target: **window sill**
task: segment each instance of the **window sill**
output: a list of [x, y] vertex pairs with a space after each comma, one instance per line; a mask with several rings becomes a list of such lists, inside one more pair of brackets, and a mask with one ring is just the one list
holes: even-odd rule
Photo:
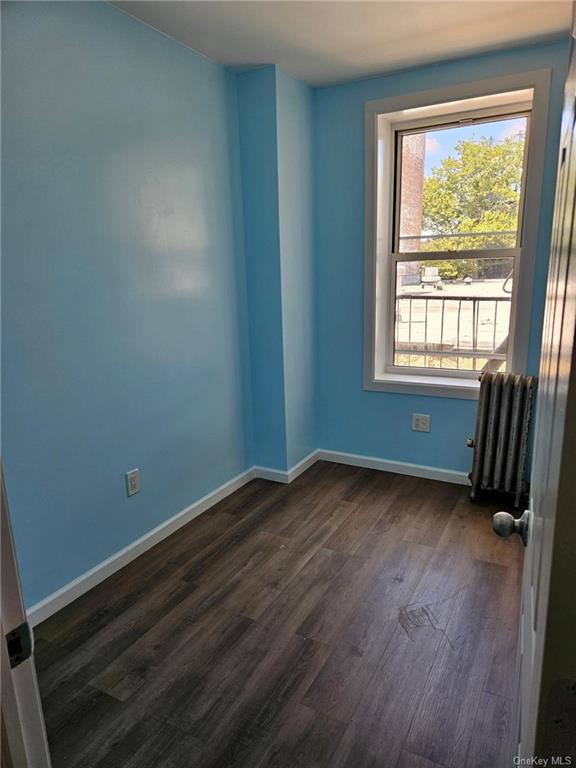
[[417, 394], [428, 396], [478, 400], [480, 384], [477, 378], [469, 379], [444, 376], [408, 375], [387, 373], [377, 378], [365, 382], [364, 389], [374, 391], [380, 391], [403, 394]]

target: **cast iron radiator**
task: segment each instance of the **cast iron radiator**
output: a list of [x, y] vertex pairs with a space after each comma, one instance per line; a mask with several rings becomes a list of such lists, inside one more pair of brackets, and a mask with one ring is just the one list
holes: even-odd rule
[[472, 484], [471, 499], [476, 500], [481, 490], [499, 490], [514, 494], [516, 508], [528, 490], [529, 480], [528, 456], [530, 445], [530, 430], [537, 383], [536, 377], [515, 374], [486, 372], [481, 375], [475, 438], [467, 442], [474, 450], [472, 471], [469, 476]]

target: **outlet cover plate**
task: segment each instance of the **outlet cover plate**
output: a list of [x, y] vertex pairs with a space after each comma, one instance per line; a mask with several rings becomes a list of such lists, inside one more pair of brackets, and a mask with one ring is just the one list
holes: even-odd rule
[[430, 432], [430, 424], [431, 418], [429, 414], [424, 414], [412, 413], [412, 430], [420, 432]]
[[140, 483], [140, 470], [136, 468], [131, 470], [126, 473], [126, 479], [127, 495], [130, 496], [139, 493], [141, 488]]

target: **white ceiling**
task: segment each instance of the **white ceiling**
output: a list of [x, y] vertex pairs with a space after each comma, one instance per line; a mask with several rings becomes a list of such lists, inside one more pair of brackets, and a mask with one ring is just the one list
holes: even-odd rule
[[385, 0], [381, 1], [253, 0], [179, 0], [122, 0], [114, 5], [209, 57], [226, 65], [245, 66], [275, 62], [294, 76], [314, 85], [332, 83], [408, 67], [422, 63], [446, 59], [568, 33], [571, 20], [571, 3], [557, 0]]

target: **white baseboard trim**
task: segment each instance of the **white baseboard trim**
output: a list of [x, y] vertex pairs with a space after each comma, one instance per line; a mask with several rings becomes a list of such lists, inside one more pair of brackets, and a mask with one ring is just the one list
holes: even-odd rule
[[255, 466], [240, 474], [148, 532], [118, 552], [97, 565], [52, 594], [32, 606], [27, 612], [28, 620], [33, 627], [37, 625], [79, 597], [186, 524], [255, 478], [260, 478], [281, 483], [288, 484], [319, 460], [333, 462], [466, 485], [470, 483], [466, 473], [426, 466], [328, 450], [320, 449], [311, 453], [290, 469], [285, 471], [264, 467]]
[[253, 469], [254, 473], [254, 477], [271, 481], [285, 484], [289, 482], [288, 477], [288, 471], [279, 470], [260, 466], [255, 466]]
[[186, 524], [243, 486], [256, 476], [253, 469], [249, 469], [224, 484], [148, 532], [130, 544], [31, 607], [27, 612], [28, 621], [34, 627], [79, 597]]
[[464, 485], [469, 485], [468, 473], [454, 470], [443, 469], [424, 465], [390, 460], [323, 449], [319, 449], [317, 453], [320, 460], [384, 471]]
[[253, 467], [254, 477], [287, 484], [291, 482], [297, 477], [304, 472], [318, 460], [318, 452], [316, 449], [290, 469], [285, 471], [258, 466]]

